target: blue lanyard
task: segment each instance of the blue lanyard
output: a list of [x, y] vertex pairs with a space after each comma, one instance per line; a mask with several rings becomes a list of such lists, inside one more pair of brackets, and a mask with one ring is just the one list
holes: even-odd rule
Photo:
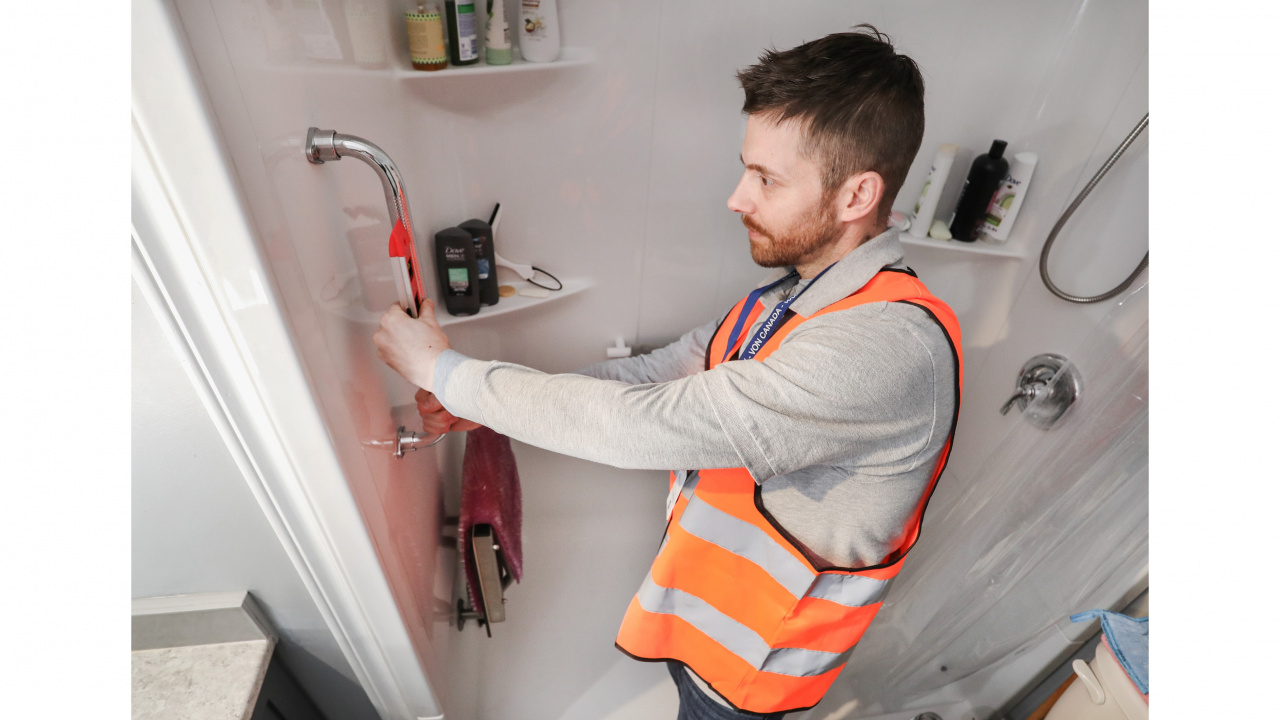
[[[786, 312], [792, 303], [819, 279], [832, 266], [828, 266], [821, 272], [803, 289], [795, 295], [776, 304], [773, 310], [752, 339], [744, 345], [738, 359], [747, 360], [754, 357], [778, 328], [777, 322]], [[735, 345], [752, 310], [763, 294], [792, 279], [799, 277], [798, 272], [794, 270], [786, 276], [764, 287], [756, 289], [749, 294], [731, 332], [722, 363], [727, 360]]]

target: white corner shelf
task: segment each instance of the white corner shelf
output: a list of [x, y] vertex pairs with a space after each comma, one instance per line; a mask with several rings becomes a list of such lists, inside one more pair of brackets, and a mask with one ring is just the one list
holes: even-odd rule
[[[577, 294], [593, 286], [594, 282], [587, 278], [567, 278], [563, 280], [564, 288], [559, 291], [553, 291], [545, 298], [536, 298], [517, 295], [501, 299], [496, 306], [483, 306], [478, 314], [467, 316], [454, 316], [447, 313], [441, 305], [436, 308], [436, 320], [443, 327], [482, 320], [492, 317], [511, 313], [548, 303]], [[345, 301], [335, 299], [330, 301], [317, 300], [318, 305], [328, 312], [352, 322], [375, 327], [379, 325], [383, 313], [368, 310], [353, 300]], [[504, 283], [516, 288], [517, 292], [523, 288], [532, 288], [532, 284], [525, 282]]]
[[482, 58], [477, 64], [459, 67], [451, 65], [444, 69], [436, 71], [425, 71], [399, 66], [394, 69], [393, 74], [397, 79], [404, 81], [416, 81], [460, 76], [539, 71], [591, 64], [595, 61], [595, 55], [589, 47], [562, 47], [559, 59], [552, 62], [530, 62], [523, 59], [516, 52], [511, 63], [506, 65], [490, 65]]
[[[500, 299], [497, 305], [482, 307], [478, 314], [466, 316], [456, 316], [450, 315], [439, 305], [436, 310], [436, 321], [443, 327], [478, 321], [497, 316], [516, 312], [562, 299], [579, 293], [593, 286], [594, 282], [587, 278], [565, 278], [563, 282], [563, 289], [559, 291], [551, 291], [547, 297], [536, 298], [517, 295]], [[501, 283], [514, 286], [517, 290], [535, 287], [527, 282], [517, 282], [513, 283]]]
[[917, 238], [906, 232], [899, 232], [899, 240], [905, 245], [971, 254], [1012, 259], [1023, 259], [1024, 254], [1006, 245], [994, 245], [980, 240], [972, 242], [966, 242], [954, 240], [939, 240], [929, 237]]

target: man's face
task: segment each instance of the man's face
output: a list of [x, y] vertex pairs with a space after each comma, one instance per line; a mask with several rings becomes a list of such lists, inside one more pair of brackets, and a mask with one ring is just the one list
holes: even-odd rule
[[841, 228], [836, 219], [833, 199], [824, 194], [819, 164], [801, 154], [802, 133], [795, 122], [779, 124], [752, 114], [748, 118], [741, 155], [745, 173], [728, 201], [728, 207], [741, 215], [741, 221], [747, 227], [753, 261], [764, 267], [779, 267], [802, 264], [816, 255], [840, 234]]

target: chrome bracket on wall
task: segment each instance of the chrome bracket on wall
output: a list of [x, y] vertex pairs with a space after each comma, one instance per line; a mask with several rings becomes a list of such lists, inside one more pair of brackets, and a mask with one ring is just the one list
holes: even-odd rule
[[1039, 428], [1050, 429], [1082, 393], [1081, 380], [1077, 369], [1066, 357], [1047, 353], [1035, 356], [1025, 363], [1016, 382], [1016, 393], [1001, 408], [1000, 412], [1003, 416], [1016, 404], [1029, 422]]
[[420, 433], [409, 431], [403, 426], [398, 426], [394, 455], [397, 458], [403, 458], [407, 451], [413, 451], [432, 446], [444, 440], [445, 434], [434, 436], [428, 433]]

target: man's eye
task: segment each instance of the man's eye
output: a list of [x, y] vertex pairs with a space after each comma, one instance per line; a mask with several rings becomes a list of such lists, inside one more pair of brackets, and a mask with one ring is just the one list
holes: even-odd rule
[[764, 186], [771, 186], [775, 183], [773, 180], [765, 176], [761, 176], [761, 181]]

